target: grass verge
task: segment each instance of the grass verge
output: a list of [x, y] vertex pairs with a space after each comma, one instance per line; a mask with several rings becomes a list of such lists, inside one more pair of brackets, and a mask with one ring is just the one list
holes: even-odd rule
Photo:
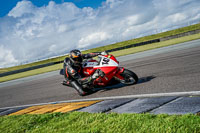
[[194, 40], [200, 39], [200, 33], [198, 34], [192, 35], [179, 38], [174, 39], [161, 42], [157, 43], [150, 44], [143, 46], [135, 47], [131, 48], [118, 51], [112, 52], [113, 55], [117, 56], [121, 56], [135, 53], [144, 51], [154, 49], [168, 46], [177, 44], [186, 42]]
[[[196, 35], [192, 35], [179, 38], [170, 40], [157, 43], [150, 44], [142, 46], [136, 47], [131, 48], [118, 51], [112, 52], [110, 53], [116, 56], [121, 56], [135, 53], [144, 51], [158, 48], [163, 47], [169, 46], [172, 45], [189, 41], [193, 40], [200, 39], [200, 34], [194, 34]], [[21, 78], [30, 76], [35, 75], [52, 71], [58, 70], [62, 68], [62, 64], [56, 64], [58, 65], [54, 65], [42, 68], [29, 71], [20, 73], [7, 76], [3, 77], [0, 78], [0, 82], [4, 82], [7, 81]]]
[[197, 115], [188, 114], [186, 115], [168, 115], [164, 114], [160, 115], [144, 114], [122, 114], [112, 113], [108, 114], [102, 113], [96, 113], [74, 112], [70, 113], [57, 113], [38, 115], [28, 115], [10, 116], [6, 116], [0, 117], [0, 132], [5, 133], [20, 133], [24, 132], [29, 133], [29, 132], [34, 133], [61, 133], [59, 132], [68, 133], [80, 133], [78, 132], [85, 133], [106, 133], [104, 132], [113, 133], [127, 133], [131, 132], [144, 133], [146, 132], [151, 133], [158, 133], [163, 132], [176, 133], [200, 133], [200, 117]]
[[58, 64], [50, 66], [37, 69], [24, 72], [10, 75], [9, 76], [1, 77], [0, 79], [0, 83], [3, 82], [12, 80], [26, 77], [40, 74], [53, 71], [57, 70], [61, 68], [62, 68], [63, 64]]
[[109, 50], [115, 48], [126, 46], [132, 44], [143, 42], [147, 41], [161, 38], [165, 37], [179, 34], [190, 31], [195, 30], [196, 30], [200, 29], [200, 23], [199, 23], [197, 24], [196, 24], [173, 30], [169, 31], [156, 34], [151, 35], [138, 38], [125, 41], [116, 43], [114, 44], [112, 44], [100, 47], [94, 48], [86, 51], [84, 52], [89, 52], [102, 51]]

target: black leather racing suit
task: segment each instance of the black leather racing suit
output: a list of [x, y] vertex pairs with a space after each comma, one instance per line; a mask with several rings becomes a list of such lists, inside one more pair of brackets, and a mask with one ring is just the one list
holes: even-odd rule
[[[67, 82], [69, 83], [70, 81], [74, 81], [74, 80], [78, 82], [80, 85], [87, 84], [91, 82], [92, 82], [92, 76], [86, 77], [83, 76], [82, 69], [82, 64], [80, 64], [78, 65], [73, 63], [72, 59], [67, 57], [66, 59], [65, 57], [64, 64], [64, 74], [66, 81]], [[87, 59], [100, 55], [101, 52], [97, 52], [99, 53], [93, 53], [83, 54], [82, 57], [83, 59]]]

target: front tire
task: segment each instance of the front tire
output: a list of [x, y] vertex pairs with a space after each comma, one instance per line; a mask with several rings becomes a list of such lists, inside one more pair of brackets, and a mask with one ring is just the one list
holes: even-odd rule
[[120, 82], [126, 85], [133, 85], [137, 83], [138, 81], [138, 76], [133, 72], [127, 69], [124, 69], [123, 73], [119, 74], [124, 78], [124, 80], [120, 80]]

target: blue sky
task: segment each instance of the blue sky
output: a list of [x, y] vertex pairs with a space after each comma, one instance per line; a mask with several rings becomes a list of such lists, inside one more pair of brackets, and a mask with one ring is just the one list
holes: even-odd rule
[[65, 0], [57, 0], [49, 2], [48, 0], [28, 0], [24, 1], [10, 0], [0, 0], [0, 14], [1, 12], [0, 21], [0, 68], [23, 64], [66, 54], [73, 49], [78, 49], [83, 50], [127, 40], [140, 37], [158, 33], [193, 24], [200, 23], [200, 0], [105, 0], [102, 4], [102, 0], [74, 0], [73, 3]]
[[[103, 1], [106, 1], [104, 0], [51, 0], [58, 4], [60, 4], [64, 2], [73, 2], [76, 6], [80, 8], [86, 7], [90, 6], [88, 7], [96, 8], [100, 6]], [[0, 3], [0, 17], [2, 17], [8, 14], [9, 11], [16, 6], [17, 2], [21, 1], [23, 0], [1, 0]], [[38, 7], [45, 6], [47, 6], [50, 0], [30, 0], [32, 3]]]

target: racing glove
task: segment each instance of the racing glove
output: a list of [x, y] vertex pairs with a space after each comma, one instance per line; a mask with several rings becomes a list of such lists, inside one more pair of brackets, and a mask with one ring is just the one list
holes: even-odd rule
[[102, 54], [100, 55], [108, 55], [108, 52], [104, 51], [100, 53]]

